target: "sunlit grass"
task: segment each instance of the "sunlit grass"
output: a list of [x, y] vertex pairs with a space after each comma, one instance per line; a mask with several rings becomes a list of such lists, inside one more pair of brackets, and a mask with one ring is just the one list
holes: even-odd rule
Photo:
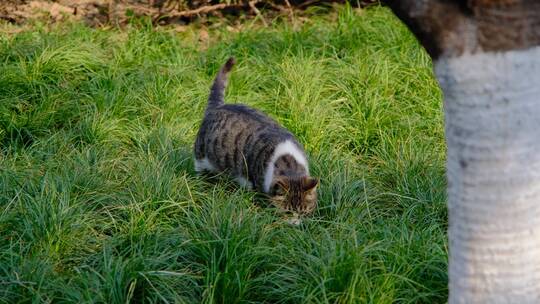
[[[136, 25], [123, 29], [93, 29], [68, 23], [51, 29], [36, 25], [29, 30], [0, 37], [0, 302], [77, 302], [124, 303], [128, 302], [231, 303], [424, 303], [446, 302], [446, 223], [443, 138], [441, 94], [431, 72], [431, 62], [411, 34], [383, 7], [359, 11], [344, 6], [336, 13], [314, 16], [300, 27], [283, 20], [265, 29], [249, 23], [237, 34], [220, 27], [209, 31], [210, 41], [199, 42], [195, 25], [181, 34], [169, 29]], [[321, 178], [319, 210], [299, 227], [290, 226], [256, 194], [240, 189], [225, 177], [210, 181], [193, 173], [191, 147], [204, 108], [210, 84], [217, 68], [231, 55], [239, 62], [231, 77], [227, 100], [251, 105], [268, 113], [297, 135], [308, 151], [313, 174]]]

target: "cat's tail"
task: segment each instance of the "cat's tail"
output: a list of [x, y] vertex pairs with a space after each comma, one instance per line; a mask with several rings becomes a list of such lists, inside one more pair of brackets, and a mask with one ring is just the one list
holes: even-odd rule
[[224, 104], [224, 92], [227, 85], [228, 75], [231, 70], [236, 62], [233, 56], [227, 60], [227, 61], [221, 68], [216, 77], [211, 88], [209, 97], [208, 101], [207, 110], [211, 109]]

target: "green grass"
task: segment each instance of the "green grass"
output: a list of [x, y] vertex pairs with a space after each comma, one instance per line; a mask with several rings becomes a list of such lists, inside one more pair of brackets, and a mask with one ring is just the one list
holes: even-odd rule
[[[444, 153], [441, 94], [432, 74], [430, 60], [412, 36], [387, 9], [377, 7], [360, 12], [344, 6], [335, 13], [314, 15], [301, 26], [283, 20], [265, 29], [246, 20], [241, 32], [228, 32], [224, 26], [209, 30], [210, 41], [199, 41], [196, 25], [179, 34], [168, 27], [155, 29], [139, 22], [125, 29], [92, 29], [74, 23], [51, 26], [33, 25], [21, 33], [0, 35], [0, 303], [201, 303], [439, 303], [447, 301], [447, 260]], [[290, 226], [256, 194], [238, 188], [226, 177], [211, 181], [194, 174], [191, 147], [202, 115], [211, 81], [219, 66], [232, 54], [238, 58], [226, 99], [246, 103], [267, 112], [296, 134], [308, 152], [313, 174], [321, 178], [319, 210], [299, 227]]]

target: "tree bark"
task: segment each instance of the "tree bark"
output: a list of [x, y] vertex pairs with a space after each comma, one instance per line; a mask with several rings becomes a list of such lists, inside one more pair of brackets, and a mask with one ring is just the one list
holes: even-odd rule
[[445, 94], [445, 128], [448, 151], [447, 158], [449, 224], [449, 303], [540, 303], [540, 102], [540, 47], [532, 49], [494, 53], [482, 53], [438, 60], [435, 67], [437, 77]]
[[400, 19], [407, 25], [434, 59], [440, 56], [455, 57], [468, 53], [491, 52], [497, 52], [529, 48], [540, 45], [540, 1], [533, 0], [393, 0], [386, 0], [386, 2]]
[[526, 0], [470, 0], [466, 1], [432, 0], [396, 0], [387, 2], [399, 18], [407, 24], [434, 59], [435, 73], [444, 94], [445, 128], [448, 151], [447, 162], [449, 224], [449, 303], [540, 303], [540, 46], [540, 1]]

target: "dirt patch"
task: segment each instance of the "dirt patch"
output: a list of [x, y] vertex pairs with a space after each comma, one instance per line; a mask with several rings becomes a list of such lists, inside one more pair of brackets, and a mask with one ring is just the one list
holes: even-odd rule
[[[130, 17], [145, 16], [150, 17], [153, 22], [161, 24], [176, 23], [186, 23], [201, 16], [212, 15], [224, 16], [222, 14], [237, 15], [241, 12], [246, 12], [254, 16], [260, 16], [259, 8], [263, 8], [281, 13], [288, 14], [295, 10], [322, 3], [332, 3], [339, 2], [343, 0], [298, 0], [294, 1], [284, 0], [237, 0], [221, 2], [215, 2], [215, 0], [83, 0], [58, 0], [54, 1], [38, 0], [3, 0], [0, 4], [0, 18], [11, 23], [22, 24], [29, 20], [44, 20], [48, 22], [56, 22], [70, 20], [81, 20], [92, 26], [98, 26], [108, 24], [124, 24]], [[362, 6], [379, 3], [375, 0], [365, 0], [358, 3]]]
[[83, 20], [92, 25], [98, 25], [108, 22], [108, 0], [60, 0], [55, 2], [35, 0], [31, 1], [19, 0], [5, 0], [0, 5], [0, 18], [4, 19], [10, 22], [20, 24], [30, 20], [46, 20], [54, 22], [69, 20]]

